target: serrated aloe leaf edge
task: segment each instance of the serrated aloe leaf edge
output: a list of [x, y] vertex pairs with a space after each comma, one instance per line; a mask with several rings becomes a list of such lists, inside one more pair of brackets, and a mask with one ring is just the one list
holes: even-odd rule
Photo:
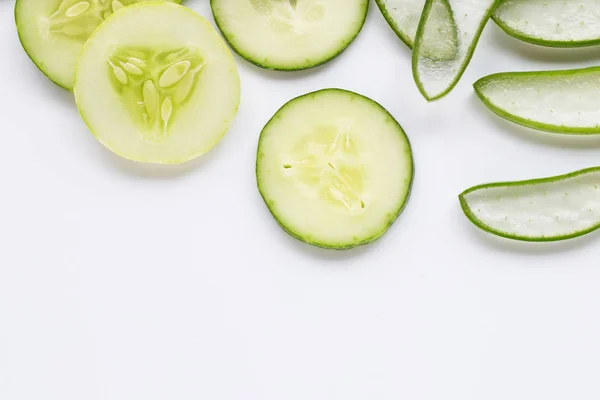
[[[579, 135], [585, 135], [600, 134], [600, 119], [596, 122], [578, 126], [561, 123], [563, 124], [550, 123], [542, 121], [540, 116], [547, 112], [548, 121], [562, 114], [571, 115], [576, 109], [578, 114], [572, 118], [573, 123], [582, 121], [585, 116], [585, 108], [590, 106], [595, 98], [594, 93], [590, 93], [591, 98], [586, 97], [584, 93], [577, 95], [580, 86], [576, 85], [576, 79], [586, 86], [593, 87], [594, 81], [600, 81], [600, 67], [587, 67], [587, 68], [541, 71], [513, 72], [505, 72], [493, 74], [480, 78], [473, 85], [476, 94], [486, 107], [499, 116], [516, 124], [537, 130], [560, 134]], [[553, 88], [546, 95], [538, 88], [538, 96], [544, 98], [545, 102], [537, 101], [540, 99], [533, 99], [529, 108], [540, 107], [531, 113], [539, 119], [528, 118], [518, 115], [519, 104], [516, 102], [522, 102], [527, 97], [522, 93], [514, 93], [515, 103], [515, 110], [511, 111], [500, 105], [497, 99], [492, 99], [488, 88], [493, 85], [502, 86], [502, 94], [506, 97], [507, 87], [511, 86], [515, 87], [515, 92], [521, 90], [531, 90], [535, 84], [535, 78], [541, 83], [545, 81], [559, 85], [564, 83], [564, 89]], [[561, 107], [567, 107], [576, 96], [581, 103], [568, 110], [561, 110]], [[558, 96], [556, 104], [548, 110], [548, 103], [552, 95]], [[585, 77], [592, 74], [596, 76], [595, 80], [590, 78], [588, 86]]]
[[[476, 28], [472, 37], [464, 43], [462, 41], [465, 35], [462, 31], [460, 20], [456, 21], [458, 31], [458, 36], [462, 42], [459, 45], [459, 57], [454, 61], [459, 65], [436, 65], [430, 69], [440, 71], [447, 70], [451, 70], [455, 73], [448, 83], [442, 89], [432, 93], [425, 88], [426, 81], [421, 72], [418, 64], [423, 61], [422, 52], [423, 34], [426, 28], [426, 24], [430, 21], [429, 17], [433, 3], [439, 0], [427, 0], [424, 7], [417, 31], [412, 57], [412, 69], [415, 82], [419, 90], [428, 101], [433, 101], [441, 98], [447, 95], [456, 86], [470, 62], [482, 32], [495, 8], [503, 1], [501, 0], [491, 0], [486, 2], [487, 6], [476, 24]], [[452, 2], [450, 2], [450, 6], [453, 10], [456, 19], [457, 10], [452, 7]], [[465, 14], [463, 18], [468, 18], [469, 14]], [[429, 60], [429, 62], [435, 62], [435, 60]]]
[[[566, 240], [587, 234], [600, 228], [600, 167], [592, 167], [560, 175], [544, 178], [505, 182], [490, 183], [474, 186], [464, 191], [458, 196], [461, 207], [466, 217], [476, 226], [482, 230], [494, 235], [514, 240], [532, 242], [546, 242]], [[517, 200], [520, 206], [513, 215], [496, 215], [494, 218], [496, 225], [509, 225], [513, 223], [524, 231], [531, 228], [527, 227], [528, 223], [538, 223], [532, 215], [524, 212], [526, 205], [539, 208], [534, 202], [535, 195], [544, 199], [549, 195], [557, 198], [551, 199], [550, 208], [555, 215], [543, 215], [541, 222], [551, 222], [558, 225], [572, 222], [575, 226], [587, 217], [592, 223], [584, 224], [578, 229], [566, 229], [562, 232], [553, 234], [525, 235], [501, 229], [479, 216], [482, 212], [481, 208], [475, 208], [475, 201], [468, 198], [486, 191], [492, 191], [496, 189], [517, 190], [521, 189], [529, 197], [516, 195], [508, 200]], [[580, 212], [557, 207], [559, 198], [563, 204], [578, 196], [585, 201], [585, 207], [580, 207]], [[480, 201], [479, 205], [502, 201], [502, 195], [489, 196], [484, 192], [484, 202]], [[564, 190], [565, 185], [578, 184], [579, 191], [572, 193]], [[553, 185], [557, 186], [563, 184], [560, 189], [551, 193], [543, 187]], [[591, 195], [587, 195], [584, 191], [589, 191]], [[595, 201], [593, 209], [590, 203]]]

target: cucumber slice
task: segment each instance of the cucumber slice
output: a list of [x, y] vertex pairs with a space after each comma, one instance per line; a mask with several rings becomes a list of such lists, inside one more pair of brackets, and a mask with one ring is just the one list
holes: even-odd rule
[[373, 242], [385, 233], [401, 213], [410, 195], [414, 172], [411, 145], [399, 123], [378, 103], [359, 94], [339, 89], [325, 89], [301, 96], [290, 101], [277, 111], [261, 132], [257, 154], [256, 169], [258, 188], [269, 210], [284, 230], [299, 240], [323, 248], [346, 249]]
[[480, 185], [470, 188], [459, 195], [460, 204], [467, 218], [479, 228], [493, 234], [511, 239], [525, 241], [555, 241], [573, 238], [594, 231], [600, 227], [600, 166], [548, 178]]
[[366, 18], [369, 4], [367, 0], [211, 0], [211, 6], [216, 23], [227, 41], [238, 54], [248, 61], [262, 68], [287, 71], [307, 69], [330, 61], [345, 50], [360, 32]]
[[436, 100], [446, 95], [455, 87], [471, 59], [480, 35], [492, 12], [501, 0], [427, 0], [423, 12], [418, 28], [412, 57], [413, 73], [417, 85], [420, 91], [428, 101]]
[[130, 160], [168, 164], [184, 162], [207, 152], [222, 138], [237, 112], [240, 99], [240, 81], [232, 54], [216, 30], [201, 16], [183, 6], [162, 2], [144, 2], [121, 9], [100, 25], [85, 44], [75, 70], [74, 94], [78, 109], [90, 130], [100, 142], [115, 153]]
[[[116, 10], [143, 0], [17, 0], [15, 7], [15, 19], [19, 38], [23, 48], [33, 62], [44, 75], [60, 86], [68, 90], [72, 90], [75, 65], [83, 44], [100, 23]], [[177, 3], [181, 0], [164, 0]]]
[[538, 130], [566, 134], [600, 134], [600, 99], [598, 95], [600, 88], [600, 67], [589, 67], [591, 68], [534, 72], [514, 72], [493, 74], [480, 79], [473, 86], [478, 96], [489, 109], [500, 116], [515, 123]]
[[520, 40], [535, 44], [552, 47], [578, 47], [600, 44], [600, 2], [592, 0], [507, 0], [497, 8], [492, 17], [498, 26], [508, 34]]
[[426, 0], [375, 0], [382, 14], [392, 29], [397, 35], [409, 48], [413, 47], [416, 34], [419, 23], [424, 6]]

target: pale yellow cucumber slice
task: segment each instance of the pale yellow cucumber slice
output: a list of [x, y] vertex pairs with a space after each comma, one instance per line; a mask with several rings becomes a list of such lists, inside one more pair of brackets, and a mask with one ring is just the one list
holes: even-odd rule
[[[77, 59], [84, 43], [98, 25], [115, 11], [129, 5], [141, 2], [143, 0], [17, 0], [15, 7], [15, 17], [19, 38], [24, 49], [31, 59], [44, 75], [57, 84], [68, 90], [72, 90], [74, 70]], [[177, 3], [181, 0], [163, 0]]]
[[230, 50], [214, 28], [202, 17], [189, 9], [176, 4], [161, 2], [146, 2], [121, 9], [99, 26], [84, 46], [75, 70], [74, 94], [79, 111], [91, 131], [102, 144], [123, 157], [140, 162], [175, 163], [187, 161], [208, 151], [222, 138], [236, 114], [240, 99], [240, 83], [237, 69]]
[[359, 94], [339, 89], [325, 89], [296, 98], [284, 105], [267, 124], [261, 133], [257, 156], [257, 178], [259, 191], [272, 214], [285, 231], [298, 239], [319, 247], [338, 249], [346, 249], [372, 242], [385, 233], [402, 211], [409, 198], [414, 172], [410, 143], [401, 126], [381, 105]]
[[334, 58], [345, 50], [360, 32], [368, 13], [369, 0], [211, 0], [211, 6], [215, 20], [227, 41], [240, 56], [254, 64], [267, 69], [284, 70], [298, 70], [310, 68], [324, 63]]

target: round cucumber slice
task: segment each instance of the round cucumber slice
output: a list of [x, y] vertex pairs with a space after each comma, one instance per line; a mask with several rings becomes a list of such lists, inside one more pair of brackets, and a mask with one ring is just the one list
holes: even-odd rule
[[492, 17], [498, 26], [508, 34], [520, 40], [534, 44], [551, 47], [579, 47], [600, 44], [600, 2], [595, 0], [506, 0], [496, 9]]
[[466, 217], [479, 228], [492, 234], [511, 239], [525, 241], [555, 241], [568, 239], [583, 235], [600, 228], [600, 166], [553, 177], [512, 182], [491, 183], [472, 187], [459, 195], [460, 204]]
[[[72, 90], [75, 65], [83, 44], [100, 23], [117, 10], [143, 0], [17, 0], [15, 7], [15, 18], [19, 39], [25, 51], [41, 72], [58, 85], [68, 90]], [[178, 3], [181, 0], [163, 0]]]
[[227, 41], [238, 54], [248, 61], [263, 68], [277, 70], [299, 70], [311, 68], [324, 63], [334, 58], [345, 50], [360, 32], [366, 18], [369, 4], [369, 0], [211, 0], [211, 7], [216, 23]]
[[101, 24], [85, 44], [75, 70], [74, 94], [79, 111], [91, 131], [102, 144], [122, 157], [141, 162], [165, 163], [178, 163], [190, 160], [210, 150], [223, 136], [236, 115], [240, 99], [240, 81], [232, 53], [214, 28], [201, 16], [183, 6], [162, 2], [146, 2], [126, 7], [118, 11]]
[[409, 141], [401, 126], [380, 104], [359, 94], [339, 89], [325, 89], [295, 98], [284, 105], [265, 126], [261, 133], [258, 147], [256, 169], [258, 188], [269, 210], [284, 230], [301, 241], [323, 248], [346, 249], [369, 243], [383, 235], [401, 213], [410, 195], [414, 172], [412, 152]]

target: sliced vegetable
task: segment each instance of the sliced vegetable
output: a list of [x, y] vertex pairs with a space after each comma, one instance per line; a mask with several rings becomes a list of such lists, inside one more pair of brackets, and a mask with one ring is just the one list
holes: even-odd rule
[[481, 33], [491, 14], [500, 0], [427, 0], [425, 4], [417, 32], [412, 58], [413, 72], [416, 84], [425, 98], [430, 101], [443, 97], [455, 87], [471, 59]]
[[109, 149], [125, 158], [142, 162], [165, 163], [180, 163], [196, 157], [210, 150], [223, 136], [236, 114], [240, 98], [240, 82], [232, 54], [215, 29], [202, 17], [185, 7], [166, 2], [145, 2], [123, 8], [99, 26], [84, 46], [75, 73], [74, 93], [78, 109], [89, 128], [96, 138]]
[[493, 234], [511, 239], [525, 241], [555, 241], [573, 238], [594, 231], [600, 227], [600, 166], [563, 175], [546, 178], [511, 182], [487, 184], [473, 187], [459, 195], [460, 204], [465, 214], [470, 221], [483, 230]]
[[598, 95], [600, 88], [600, 66], [590, 68], [534, 72], [514, 72], [493, 74], [480, 79], [474, 85], [475, 91], [479, 97], [488, 108], [500, 116], [515, 123], [535, 129], [564, 134], [600, 134], [600, 99]]
[[256, 168], [258, 188], [271, 213], [285, 231], [300, 240], [319, 247], [338, 249], [346, 249], [372, 242], [384, 234], [402, 211], [409, 198], [414, 172], [410, 143], [400, 125], [381, 105], [359, 94], [339, 89], [325, 89], [295, 98], [283, 106], [266, 125], [261, 133], [258, 147]]
[[425, 2], [425, 0], [375, 0], [382, 14], [390, 26], [398, 36], [409, 48], [413, 47], [414, 42], [417, 30]]
[[[68, 90], [72, 90], [75, 65], [83, 44], [100, 23], [115, 11], [126, 6], [143, 1], [140, 0], [17, 0], [15, 7], [15, 17], [18, 34], [23, 48], [40, 71], [55, 83]], [[181, 0], [164, 0], [177, 3]]]
[[298, 70], [310, 68], [324, 63], [334, 58], [346, 49], [362, 29], [368, 10], [369, 0], [211, 0], [211, 7], [217, 25], [233, 49], [242, 57], [252, 63], [263, 68], [278, 70]]
[[535, 44], [553, 47], [576, 47], [600, 44], [600, 2], [592, 0], [506, 0], [496, 10], [491, 18], [508, 34], [520, 40]]

